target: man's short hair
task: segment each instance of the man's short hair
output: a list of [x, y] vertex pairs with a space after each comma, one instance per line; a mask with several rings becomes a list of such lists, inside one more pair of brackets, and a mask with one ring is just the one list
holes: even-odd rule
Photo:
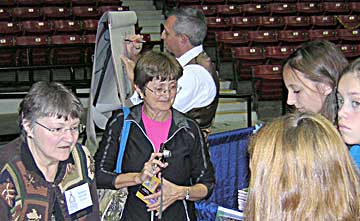
[[197, 46], [202, 44], [206, 36], [207, 32], [207, 26], [206, 19], [202, 11], [194, 8], [183, 7], [185, 8], [177, 8], [172, 11], [169, 15], [170, 16], [175, 16], [176, 20], [173, 26], [174, 31], [178, 35], [183, 34], [187, 36], [188, 36], [190, 42], [193, 46]]

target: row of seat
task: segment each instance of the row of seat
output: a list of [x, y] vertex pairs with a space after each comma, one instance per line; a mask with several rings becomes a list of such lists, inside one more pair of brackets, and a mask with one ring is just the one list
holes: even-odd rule
[[360, 16], [356, 15], [314, 15], [312, 16], [234, 16], [229, 18], [219, 17], [207, 17], [207, 24], [210, 29], [218, 28], [232, 30], [241, 29], [239, 30], [258, 29], [286, 29], [289, 27], [331, 27], [335, 27], [341, 25], [345, 26], [352, 29], [359, 27], [360, 23]]
[[[259, 61], [259, 64], [268, 63], [270, 61], [266, 59], [273, 59], [269, 63], [276, 64], [282, 64], [283, 60], [287, 58], [298, 46], [287, 45], [283, 46], [262, 46], [264, 47], [258, 46], [250, 47], [246, 46], [242, 47], [232, 47], [231, 49], [232, 59], [238, 59], [242, 61], [255, 61], [255, 60]], [[350, 58], [360, 56], [360, 44], [337, 44], [336, 46], [343, 52], [345, 56]], [[246, 63], [243, 63], [247, 66], [253, 66]]]
[[70, 20], [36, 21], [30, 20], [19, 22], [0, 22], [0, 34], [7, 35], [38, 35], [54, 33], [95, 33], [97, 30], [98, 20], [94, 19], [87, 19], [83, 20]]
[[[282, 62], [299, 46], [268, 46], [266, 47], [235, 47], [231, 48], [232, 54], [234, 73], [235, 80], [251, 80], [253, 93], [256, 100], [278, 100], [283, 98]], [[350, 61], [360, 55], [360, 44], [356, 44], [352, 45], [348, 44], [338, 44], [337, 46]], [[239, 75], [240, 79], [237, 79]]]
[[216, 37], [216, 41], [219, 43], [232, 44], [248, 44], [246, 45], [257, 43], [273, 43], [292, 42], [299, 43], [304, 42], [309, 40], [313, 40], [320, 39], [332, 41], [339, 41], [343, 42], [350, 41], [359, 42], [360, 38], [360, 29], [351, 30], [347, 29], [313, 29], [309, 30], [304, 29], [300, 30], [269, 30], [247, 31], [220, 31], [215, 33]]
[[45, 5], [43, 6], [50, 5], [100, 5], [121, 5], [123, 1], [119, 0], [1, 0], [0, 2], [0, 6], [12, 7], [15, 6], [36, 6]]
[[[0, 66], [4, 67], [21, 66], [27, 66], [47, 64], [55, 64], [60, 63], [57, 61], [64, 61], [64, 64], [70, 63], [71, 64], [76, 64], [91, 63], [92, 58], [95, 47], [96, 35], [94, 34], [66, 34], [62, 35], [51, 35], [29, 36], [0, 36]], [[144, 47], [151, 43], [150, 34], [144, 34], [144, 40], [149, 43], [145, 43]], [[15, 56], [21, 52], [25, 58], [22, 60], [27, 62], [19, 62], [19, 56]], [[52, 51], [53, 56], [49, 55], [48, 51]], [[76, 54], [76, 58], [72, 55]], [[52, 60], [47, 58], [52, 57]], [[56, 60], [56, 63], [51, 61]], [[55, 57], [54, 54], [58, 54]]]
[[13, 37], [9, 36], [0, 38], [0, 66], [7, 67], [33, 65], [60, 64], [76, 64], [91, 63], [91, 57], [93, 53], [96, 36], [93, 34], [89, 35], [73, 35], [31, 36], [19, 36]]
[[221, 16], [229, 16], [245, 14], [265, 14], [269, 15], [282, 14], [291, 14], [295, 15], [300, 14], [325, 14], [329, 13], [344, 14], [357, 14], [360, 10], [360, 2], [308, 2], [286, 3], [278, 3], [258, 4], [251, 3], [247, 4], [228, 4], [224, 5], [220, 4], [216, 5], [197, 5], [191, 6], [196, 8], [201, 9], [206, 16], [212, 16], [216, 15]]
[[[234, 77], [236, 81], [240, 76], [240, 79], [251, 79], [250, 71], [253, 66], [260, 65], [268, 64], [277, 65], [281, 65], [284, 61], [299, 45], [294, 46], [290, 45], [286, 45], [284, 46], [259, 46], [247, 47], [249, 46], [234, 47], [234, 46], [230, 48], [231, 53], [231, 57], [233, 64]], [[356, 43], [352, 44], [338, 44], [336, 45], [349, 60], [351, 60], [359, 56], [360, 56], [360, 43]]]
[[128, 11], [130, 7], [126, 6], [106, 5], [108, 6], [101, 6], [97, 7], [93, 6], [83, 6], [63, 7], [59, 6], [45, 7], [24, 7], [4, 8], [0, 8], [0, 20], [5, 20], [9, 21], [14, 20], [19, 20], [42, 19], [46, 20], [48, 19], [71, 18], [90, 18], [99, 19], [104, 12], [109, 11]]
[[[307, 2], [342, 2], [338, 0], [165, 0], [165, 3], [167, 7], [172, 7], [189, 6], [204, 5], [225, 4], [245, 4], [249, 3], [258, 4], [266, 4], [274, 2], [277, 3], [286, 3]], [[355, 2], [358, 0], [349, 0], [346, 2]]]
[[251, 71], [252, 87], [253, 93], [255, 96], [255, 104], [257, 103], [256, 100], [279, 100], [283, 99], [283, 87], [282, 70], [282, 66], [277, 64], [273, 65], [266, 64], [264, 65], [255, 65], [251, 67]]

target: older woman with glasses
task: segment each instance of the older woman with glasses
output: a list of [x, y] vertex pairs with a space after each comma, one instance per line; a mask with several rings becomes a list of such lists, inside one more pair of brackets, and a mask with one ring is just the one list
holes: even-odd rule
[[11, 142], [0, 149], [0, 164], [2, 168], [0, 175], [0, 220], [99, 220], [99, 211], [94, 170], [94, 162], [87, 148], [77, 143], [79, 135], [84, 128], [80, 125], [80, 118], [83, 108], [78, 98], [69, 90], [58, 82], [39, 82], [34, 84], [20, 104], [19, 111], [19, 122], [21, 133], [21, 137]]
[[[211, 194], [215, 181], [213, 168], [206, 150], [201, 131], [196, 123], [171, 107], [179, 89], [176, 84], [182, 73], [182, 68], [175, 58], [164, 53], [151, 51], [143, 54], [136, 62], [134, 79], [135, 87], [143, 102], [131, 108], [130, 114], [125, 120], [122, 110], [115, 112], [108, 122], [98, 150], [95, 155], [96, 163], [96, 175], [99, 188], [119, 189], [128, 186], [128, 195], [121, 220], [150, 220], [153, 211], [158, 215], [162, 207], [162, 216], [163, 220], [181, 221], [186, 220], [196, 220], [195, 210], [193, 202], [207, 197]], [[155, 177], [163, 177], [162, 194], [162, 205], [159, 199], [161, 194], [158, 190], [144, 198], [149, 201], [153, 203], [146, 203], [135, 195], [142, 183], [147, 182]], [[114, 173], [116, 166], [122, 127], [124, 121], [131, 121], [130, 131], [121, 165], [121, 173]], [[159, 147], [164, 147], [172, 153], [165, 163], [158, 159], [163, 157]]]

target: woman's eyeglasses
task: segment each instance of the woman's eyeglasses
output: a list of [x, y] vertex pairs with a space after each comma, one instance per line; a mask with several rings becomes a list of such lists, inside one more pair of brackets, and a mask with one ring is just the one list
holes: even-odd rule
[[177, 94], [181, 89], [181, 87], [176, 86], [178, 85], [175, 85], [171, 86], [167, 88], [159, 87], [152, 89], [147, 86], [144, 87], [146, 88], [150, 91], [157, 96], [162, 96], [164, 94], [169, 93], [173, 95], [173, 94]]
[[36, 121], [35, 123], [40, 126], [52, 133], [53, 135], [58, 136], [64, 135], [67, 131], [70, 131], [71, 134], [80, 134], [84, 132], [86, 127], [82, 124], [80, 124], [77, 126], [76, 126], [69, 128], [60, 127], [58, 128], [50, 128]]

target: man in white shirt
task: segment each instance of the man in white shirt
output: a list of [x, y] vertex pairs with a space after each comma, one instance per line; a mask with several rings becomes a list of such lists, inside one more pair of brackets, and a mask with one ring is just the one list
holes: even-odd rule
[[[203, 50], [203, 42], [206, 36], [207, 30], [206, 18], [200, 10], [192, 8], [176, 8], [170, 15], [165, 22], [163, 31], [161, 37], [164, 41], [167, 51], [174, 55], [183, 68], [183, 75], [178, 81], [178, 86], [179, 90], [174, 102], [173, 107], [197, 121], [200, 127], [205, 133], [206, 136], [209, 132], [209, 128], [215, 116], [216, 109], [218, 104], [219, 84], [217, 73], [210, 59]], [[141, 102], [141, 100], [136, 93], [130, 100], [135, 104]], [[122, 59], [127, 65], [127, 69], [133, 69], [129, 64], [130, 60], [123, 56]], [[131, 71], [127, 70], [130, 81], [133, 77]], [[132, 42], [140, 36], [133, 36]], [[134, 48], [129, 45], [129, 49]]]
[[[219, 83], [217, 74], [209, 58], [204, 51], [202, 44], [206, 36], [207, 30], [206, 20], [204, 14], [199, 10], [192, 8], [179, 8], [174, 10], [167, 19], [164, 25], [164, 30], [161, 37], [164, 41], [166, 49], [175, 56], [183, 68], [183, 75], [178, 81], [178, 85], [181, 89], [176, 96], [173, 107], [182, 112], [197, 120], [201, 128], [208, 128], [215, 116], [218, 100]], [[196, 109], [198, 113], [194, 116], [191, 112]], [[208, 109], [203, 113], [202, 109]], [[202, 116], [206, 114], [212, 116]], [[208, 118], [206, 119], [196, 119], [198, 118]]]

